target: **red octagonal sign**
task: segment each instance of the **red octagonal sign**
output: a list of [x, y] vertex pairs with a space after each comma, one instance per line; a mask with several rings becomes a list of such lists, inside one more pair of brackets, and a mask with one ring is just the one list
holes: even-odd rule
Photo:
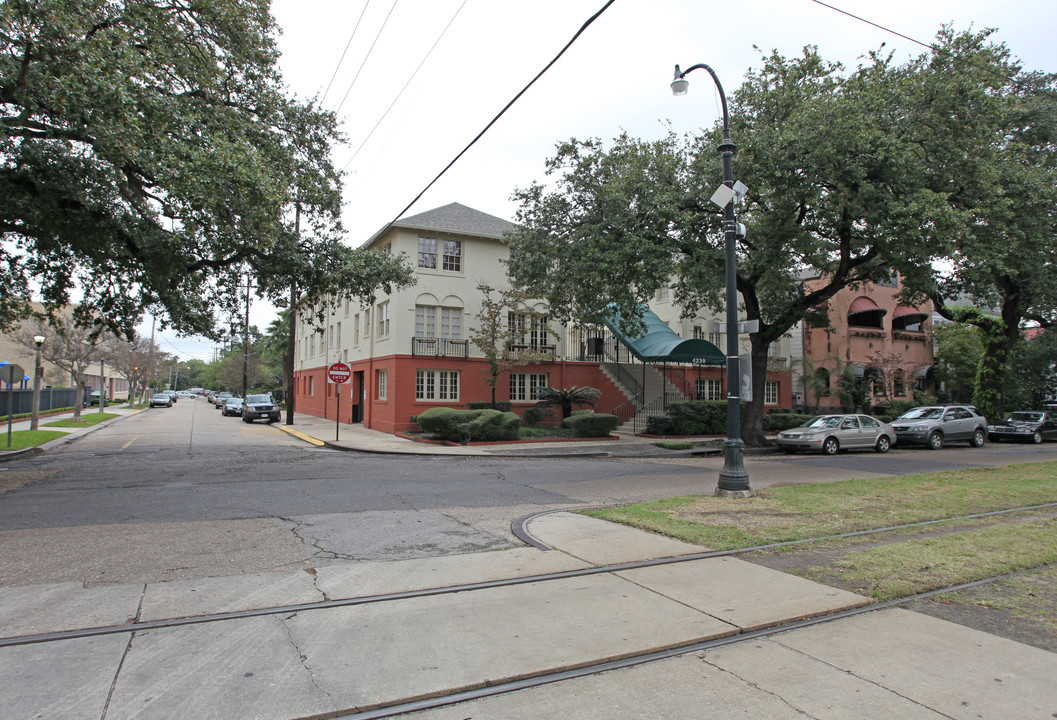
[[351, 377], [351, 368], [346, 364], [342, 362], [337, 362], [330, 365], [327, 370], [327, 375], [330, 382], [338, 384], [342, 384], [348, 382]]

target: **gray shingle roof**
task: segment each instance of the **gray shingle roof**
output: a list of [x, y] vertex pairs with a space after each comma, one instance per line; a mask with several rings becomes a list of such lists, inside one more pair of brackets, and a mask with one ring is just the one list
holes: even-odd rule
[[366, 245], [370, 245], [385, 231], [392, 227], [444, 232], [494, 238], [498, 239], [517, 228], [515, 223], [473, 209], [458, 203], [451, 203], [444, 206], [403, 218], [381, 230], [369, 239]]

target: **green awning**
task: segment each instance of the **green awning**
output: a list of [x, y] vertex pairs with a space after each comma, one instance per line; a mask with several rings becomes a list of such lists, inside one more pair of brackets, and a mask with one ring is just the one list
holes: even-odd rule
[[683, 339], [663, 322], [651, 311], [644, 307], [641, 311], [646, 328], [645, 334], [636, 338], [627, 337], [620, 329], [620, 315], [615, 311], [604, 321], [606, 326], [626, 345], [634, 356], [643, 362], [667, 362], [722, 366], [726, 364], [725, 355], [713, 344], [703, 339]]

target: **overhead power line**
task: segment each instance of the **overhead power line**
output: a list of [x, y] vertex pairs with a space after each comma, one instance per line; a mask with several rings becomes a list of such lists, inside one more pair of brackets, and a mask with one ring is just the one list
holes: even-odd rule
[[616, 0], [609, 0], [598, 11], [588, 18], [561, 50], [530, 82], [509, 101], [465, 147], [422, 189], [377, 235], [382, 235], [402, 216], [464, 155], [481, 139], [516, 102], [560, 59], [577, 40]]
[[320, 100], [320, 105], [322, 105], [333, 83], [357, 32], [366, 11], [370, 4], [370, 0], [367, 0], [352, 32], [345, 48], [337, 64], [327, 87]]
[[466, 4], [467, 0], [463, 0], [461, 4], [428, 51], [422, 59], [407, 81], [356, 150], [343, 168], [343, 172], [352, 162], [370, 139], [403, 94], [451, 26]]
[[387, 24], [392, 15], [399, 0], [394, 0], [393, 4], [390, 9], [361, 64], [340, 103], [334, 111], [335, 115], [339, 113], [341, 108], [348, 97], [355, 83], [371, 55]]

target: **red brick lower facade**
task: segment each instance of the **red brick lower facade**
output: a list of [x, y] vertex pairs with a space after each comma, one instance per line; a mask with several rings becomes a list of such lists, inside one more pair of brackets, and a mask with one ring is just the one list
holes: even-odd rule
[[[348, 363], [352, 371], [351, 382], [340, 385], [328, 383], [324, 366], [295, 372], [295, 411], [347, 423], [363, 423], [365, 427], [388, 433], [418, 430], [410, 418], [434, 406], [465, 408], [469, 402], [492, 400], [492, 389], [487, 385], [488, 365], [484, 359], [395, 355]], [[514, 369], [515, 374], [533, 375], [550, 387], [563, 388], [588, 386], [601, 390], [597, 412], [611, 413], [629, 399], [595, 362], [556, 361]], [[698, 388], [706, 386], [708, 380], [717, 381], [725, 399], [721, 368], [667, 368], [668, 378], [691, 394]], [[768, 407], [792, 408], [792, 381], [789, 373], [768, 374], [769, 389]], [[522, 414], [536, 401], [512, 399], [510, 373], [504, 373], [498, 380], [495, 390], [495, 400], [512, 402], [513, 411]]]

